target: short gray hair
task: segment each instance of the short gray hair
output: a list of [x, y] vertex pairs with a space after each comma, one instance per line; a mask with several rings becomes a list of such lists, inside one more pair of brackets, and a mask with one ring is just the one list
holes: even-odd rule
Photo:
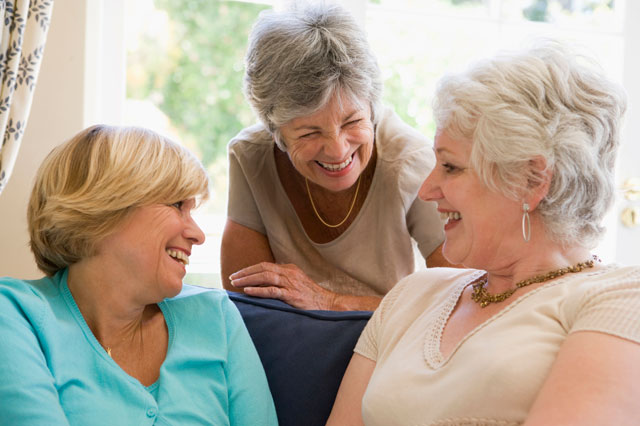
[[249, 45], [245, 60], [244, 94], [260, 120], [271, 133], [281, 150], [286, 150], [279, 131], [280, 127], [295, 118], [311, 114], [326, 105], [333, 95], [343, 93], [356, 103], [368, 102], [371, 109], [373, 123], [377, 123], [382, 93], [382, 84], [379, 67], [366, 39], [366, 35], [349, 13], [339, 5], [322, 2], [299, 2], [293, 4], [288, 10], [277, 12], [271, 10], [263, 11], [255, 23], [249, 38]]
[[461, 137], [472, 141], [471, 166], [488, 187], [515, 200], [521, 199], [530, 187], [541, 179], [541, 175], [529, 166], [531, 159], [543, 157], [552, 175], [549, 191], [538, 207], [548, 236], [557, 243], [594, 247], [604, 230], [600, 222], [615, 199], [614, 163], [620, 140], [620, 121], [626, 109], [626, 95], [620, 87], [606, 79], [603, 73], [586, 57], [573, 52], [559, 42], [545, 40], [526, 50], [503, 54], [477, 64], [464, 73], [443, 77], [439, 83], [434, 101], [434, 113], [437, 127], [446, 131], [454, 138]]

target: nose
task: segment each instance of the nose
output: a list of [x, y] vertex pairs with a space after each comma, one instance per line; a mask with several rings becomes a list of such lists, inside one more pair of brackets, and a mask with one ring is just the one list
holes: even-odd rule
[[422, 184], [418, 192], [419, 198], [425, 201], [435, 201], [444, 197], [437, 181], [436, 173], [437, 174], [435, 167], [429, 175]]
[[328, 136], [326, 141], [324, 145], [324, 152], [329, 158], [334, 159], [341, 161], [345, 159], [350, 149], [350, 145], [347, 139], [347, 134], [343, 132], [338, 131]]
[[186, 225], [184, 231], [184, 237], [191, 241], [192, 244], [199, 245], [203, 244], [205, 240], [205, 235], [201, 228], [196, 223], [190, 214], [186, 219]]

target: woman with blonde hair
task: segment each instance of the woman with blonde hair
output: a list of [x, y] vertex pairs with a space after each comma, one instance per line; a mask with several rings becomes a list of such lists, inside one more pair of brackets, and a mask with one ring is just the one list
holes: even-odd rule
[[340, 388], [328, 425], [615, 425], [636, 425], [640, 420], [640, 368], [640, 266], [602, 265], [591, 251], [603, 231], [601, 220], [615, 198], [614, 162], [620, 139], [620, 121], [626, 107], [624, 92], [560, 43], [544, 42], [532, 48], [482, 61], [464, 73], [443, 78], [437, 90], [434, 111], [437, 127], [434, 149], [438, 163], [420, 189], [422, 199], [435, 201], [446, 222], [443, 254], [450, 262], [463, 264], [467, 269], [440, 268], [417, 273], [399, 282], [383, 301], [362, 334]]
[[204, 242], [204, 235], [190, 214], [199, 202], [208, 197], [208, 176], [199, 161], [185, 148], [147, 129], [96, 126], [86, 129], [51, 152], [38, 171], [28, 210], [30, 242], [37, 265], [47, 277], [30, 281], [0, 278], [0, 412], [3, 424], [139, 425], [144, 424], [166, 424], [277, 425], [275, 411], [262, 366], [240, 316], [224, 292], [187, 286], [182, 283], [192, 246]]

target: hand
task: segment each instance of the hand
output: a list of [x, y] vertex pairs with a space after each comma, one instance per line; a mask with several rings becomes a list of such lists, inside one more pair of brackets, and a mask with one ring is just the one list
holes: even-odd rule
[[332, 310], [337, 294], [325, 289], [317, 284], [311, 279], [298, 267], [292, 264], [279, 264], [267, 262], [262, 262], [237, 271], [230, 276], [231, 285], [238, 288], [242, 288], [246, 294], [258, 297], [279, 299], [297, 308], [319, 310]]

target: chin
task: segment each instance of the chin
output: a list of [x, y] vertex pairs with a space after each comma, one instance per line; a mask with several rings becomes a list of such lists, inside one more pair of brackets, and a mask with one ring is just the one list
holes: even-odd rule
[[165, 294], [166, 292], [165, 298], [172, 298], [176, 296], [181, 292], [183, 287], [183, 283], [181, 279], [180, 281], [175, 283], [171, 283], [166, 289]]
[[464, 265], [464, 258], [455, 252], [452, 248], [448, 247], [446, 240], [445, 242], [442, 249], [442, 251], [443, 257], [450, 263], [454, 265]]

